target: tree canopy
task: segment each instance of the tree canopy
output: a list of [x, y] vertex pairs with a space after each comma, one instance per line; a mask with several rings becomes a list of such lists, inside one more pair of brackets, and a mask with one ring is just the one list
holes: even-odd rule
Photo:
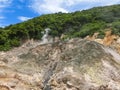
[[91, 35], [95, 33], [96, 32], [100, 32], [98, 33], [102, 34], [105, 32], [106, 28], [112, 28], [112, 30], [114, 33], [115, 34], [120, 35], [120, 14], [119, 9], [120, 11], [120, 5], [111, 5], [113, 6], [98, 7], [92, 8], [88, 10], [78, 11], [71, 13], [60, 13], [62, 12], [51, 14], [41, 15], [41, 16], [33, 18], [33, 19], [23, 22], [12, 25], [7, 26], [3, 28], [0, 28], [0, 50], [9, 50], [10, 48], [18, 46], [22, 44], [24, 40], [27, 40], [32, 38], [38, 40], [40, 40], [43, 35], [42, 33], [45, 29], [46, 28], [50, 28], [51, 30], [49, 34], [54, 37], [59, 37], [63, 34], [65, 34], [67, 36], [66, 38], [80, 37], [83, 38], [88, 35]]

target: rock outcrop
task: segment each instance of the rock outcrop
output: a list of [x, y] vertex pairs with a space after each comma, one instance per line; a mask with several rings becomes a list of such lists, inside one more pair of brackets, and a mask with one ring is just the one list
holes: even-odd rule
[[120, 90], [120, 56], [116, 51], [111, 48], [105, 46], [96, 42], [87, 40], [84, 40], [76, 38], [65, 42], [58, 42], [46, 44], [39, 45], [35, 47], [33, 47], [27, 48], [23, 47], [6, 52], [0, 52], [0, 90]]

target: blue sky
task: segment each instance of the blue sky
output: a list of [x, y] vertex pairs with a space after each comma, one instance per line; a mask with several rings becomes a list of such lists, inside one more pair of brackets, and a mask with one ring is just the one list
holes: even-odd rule
[[120, 4], [120, 0], [0, 0], [0, 27], [3, 27], [8, 25], [17, 23], [30, 19], [34, 17], [39, 16], [42, 14], [52, 13], [59, 12], [63, 12], [65, 13], [72, 12], [80, 10], [87, 9], [98, 6], [103, 6], [116, 4]]

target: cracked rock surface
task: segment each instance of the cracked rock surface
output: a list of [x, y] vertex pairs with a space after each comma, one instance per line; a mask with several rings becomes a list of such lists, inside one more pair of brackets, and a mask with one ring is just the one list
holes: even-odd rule
[[71, 39], [71, 40], [64, 42], [58, 42], [46, 44], [38, 45], [35, 47], [20, 47], [7, 52], [0, 52], [0, 90], [120, 90], [120, 55], [114, 50], [108, 47], [102, 45], [93, 41], [77, 39]]

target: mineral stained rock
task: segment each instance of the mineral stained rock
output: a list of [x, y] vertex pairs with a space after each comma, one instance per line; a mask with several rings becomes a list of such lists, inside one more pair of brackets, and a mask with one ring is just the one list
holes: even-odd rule
[[64, 42], [58, 42], [47, 44], [42, 45], [38, 45], [35, 47], [28, 48], [24, 47], [20, 47], [7, 52], [0, 52], [0, 90], [120, 90], [120, 56], [115, 50], [93, 41], [77, 39], [71, 39], [71, 40]]

